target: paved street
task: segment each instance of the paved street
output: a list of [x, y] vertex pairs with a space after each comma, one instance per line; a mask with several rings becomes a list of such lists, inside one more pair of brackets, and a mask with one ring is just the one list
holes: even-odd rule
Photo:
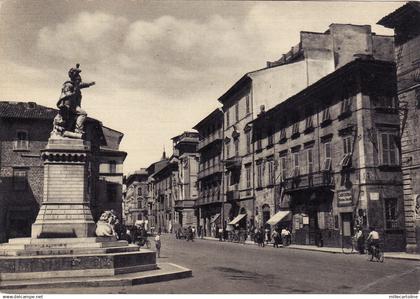
[[335, 293], [418, 293], [420, 286], [420, 263], [415, 261], [387, 259], [384, 263], [368, 262], [365, 256], [323, 253], [285, 248], [275, 249], [271, 247], [260, 248], [256, 246], [226, 243], [204, 240], [196, 240], [192, 243], [181, 240], [177, 240], [172, 236], [164, 235], [160, 262], [172, 262], [192, 269], [194, 277], [186, 279], [127, 287], [107, 288], [25, 290], [29, 293], [179, 293]]

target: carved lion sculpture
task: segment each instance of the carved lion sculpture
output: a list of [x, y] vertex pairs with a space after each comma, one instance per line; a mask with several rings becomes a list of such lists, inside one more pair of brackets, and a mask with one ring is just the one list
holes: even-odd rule
[[96, 229], [95, 232], [96, 236], [101, 237], [108, 237], [115, 236], [114, 225], [115, 222], [117, 218], [112, 212], [113, 211], [105, 211], [100, 217], [96, 225]]

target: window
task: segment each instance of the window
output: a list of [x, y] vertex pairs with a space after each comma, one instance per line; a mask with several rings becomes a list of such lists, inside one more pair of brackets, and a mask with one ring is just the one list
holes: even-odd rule
[[20, 130], [22, 131], [16, 131], [16, 140], [14, 141], [13, 148], [15, 150], [28, 150], [29, 148], [29, 142], [28, 135], [27, 131]]
[[251, 164], [247, 164], [249, 165], [245, 165], [246, 173], [246, 188], [251, 188]]
[[381, 165], [388, 165], [393, 166], [398, 165], [398, 161], [397, 148], [395, 142], [396, 135], [392, 133], [380, 133], [380, 143], [379, 141], [380, 147], [380, 161]]
[[106, 187], [107, 197], [108, 201], [116, 201], [117, 199], [117, 189], [118, 185], [113, 183], [108, 183]]
[[229, 158], [230, 156], [230, 143], [227, 143], [225, 144], [226, 148], [226, 158]]
[[351, 112], [352, 98], [353, 97], [348, 97], [350, 98], [343, 99], [343, 101], [341, 103], [341, 114], [346, 114], [350, 112]]
[[142, 189], [139, 185], [137, 189], [137, 194], [138, 196], [142, 196]]
[[109, 173], [115, 173], [117, 172], [116, 167], [116, 161], [110, 161], [109, 164]]
[[340, 164], [343, 168], [351, 165], [352, 149], [352, 140], [351, 136], [350, 136], [343, 138], [343, 148], [344, 154]]
[[226, 112], [226, 127], [229, 127], [230, 125], [230, 117], [229, 108]]
[[26, 190], [27, 186], [27, 169], [13, 169], [13, 189], [16, 191], [22, 191]]
[[329, 108], [327, 108], [323, 110], [322, 115], [322, 123], [324, 123], [330, 120], [331, 120], [331, 118]]
[[263, 177], [264, 173], [263, 168], [263, 162], [261, 161], [259, 161], [257, 165], [257, 188], [261, 188], [263, 184]]
[[324, 142], [324, 160], [323, 171], [331, 171], [332, 160], [331, 155], [331, 144], [330, 142], [326, 142], [325, 144]]
[[293, 124], [292, 133], [292, 135], [296, 135], [299, 134], [299, 122], [297, 122]]
[[287, 137], [286, 136], [286, 128], [282, 128], [280, 132], [280, 142], [284, 142], [285, 141]]
[[313, 152], [312, 148], [308, 148], [306, 151], [306, 169], [308, 174], [314, 173], [313, 172]]
[[374, 95], [376, 96], [372, 96], [372, 98], [374, 106], [378, 108], [395, 109], [397, 108], [397, 101], [396, 97], [388, 96], [382, 96]]
[[306, 118], [305, 123], [305, 131], [309, 130], [313, 128], [313, 118], [314, 117], [310, 116]]
[[239, 103], [236, 103], [235, 106], [235, 119], [237, 123], [239, 120]]
[[268, 146], [272, 146], [273, 144], [274, 137], [272, 136], [274, 136], [273, 133], [273, 129], [271, 128], [269, 128], [267, 132], [268, 140]]
[[235, 152], [235, 156], [239, 156], [239, 139], [235, 139], [237, 140], [234, 140]]
[[275, 183], [275, 177], [274, 164], [274, 160], [272, 159], [271, 158], [268, 162], [268, 185], [274, 185]]
[[258, 151], [262, 149], [262, 143], [261, 134], [258, 134], [256, 137], [257, 141], [256, 139], [256, 150]]
[[285, 180], [287, 177], [287, 155], [282, 155], [284, 156], [280, 156], [280, 169], [281, 181]]
[[246, 134], [246, 148], [247, 154], [251, 153], [251, 131], [247, 131]]
[[250, 112], [250, 96], [248, 95], [246, 95], [246, 114], [249, 114]]
[[396, 198], [388, 198], [384, 200], [385, 215], [386, 229], [393, 229], [398, 228], [397, 214], [398, 208], [398, 203]]
[[300, 158], [299, 152], [295, 152], [293, 153], [292, 154], [292, 168], [291, 177], [296, 177], [300, 175], [299, 156]]

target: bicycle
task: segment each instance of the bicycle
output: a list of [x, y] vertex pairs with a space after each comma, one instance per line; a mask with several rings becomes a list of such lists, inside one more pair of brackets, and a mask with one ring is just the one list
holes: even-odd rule
[[367, 253], [368, 257], [368, 260], [371, 261], [376, 260], [376, 262], [384, 262], [384, 254], [380, 246], [372, 244], [370, 247], [370, 251], [369, 249]]

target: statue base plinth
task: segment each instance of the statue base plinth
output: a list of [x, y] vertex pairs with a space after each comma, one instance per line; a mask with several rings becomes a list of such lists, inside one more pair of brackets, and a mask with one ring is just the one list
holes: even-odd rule
[[94, 237], [95, 225], [92, 217], [89, 205], [88, 192], [88, 159], [90, 152], [90, 143], [79, 139], [74, 139], [59, 137], [50, 138], [45, 150], [43, 150], [41, 156], [44, 161], [44, 193], [43, 202], [35, 222], [32, 226], [32, 238], [53, 238], [60, 237], [75, 238]]

